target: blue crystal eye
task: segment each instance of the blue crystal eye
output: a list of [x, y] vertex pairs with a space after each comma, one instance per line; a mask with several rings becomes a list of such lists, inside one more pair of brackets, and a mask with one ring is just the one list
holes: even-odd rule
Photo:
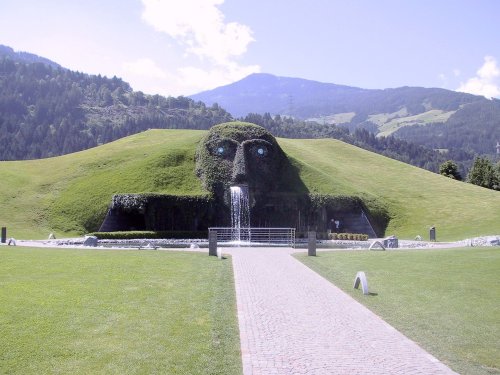
[[268, 151], [266, 147], [264, 146], [257, 146], [259, 147], [255, 147], [254, 150], [255, 155], [259, 157], [263, 157], [266, 156]]
[[217, 154], [221, 155], [224, 154], [224, 147], [218, 147], [217, 150]]

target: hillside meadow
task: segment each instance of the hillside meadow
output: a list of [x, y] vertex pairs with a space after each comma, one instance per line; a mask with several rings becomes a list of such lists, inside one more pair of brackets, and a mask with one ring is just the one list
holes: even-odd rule
[[[207, 195], [194, 172], [194, 158], [196, 147], [206, 131], [188, 130], [150, 130], [93, 149], [54, 158], [26, 161], [0, 161], [0, 225], [8, 227], [8, 237], [28, 239], [46, 238], [51, 231], [59, 237], [80, 235], [97, 229], [104, 217], [113, 194], [154, 192], [177, 195]], [[300, 176], [310, 193], [357, 196], [362, 198], [369, 209], [387, 212], [391, 218], [385, 234], [402, 238], [427, 237], [430, 225], [437, 227], [437, 240], [455, 240], [476, 236], [500, 233], [500, 193], [443, 177], [435, 174], [332, 139], [278, 139], [281, 146], [298, 169]]]

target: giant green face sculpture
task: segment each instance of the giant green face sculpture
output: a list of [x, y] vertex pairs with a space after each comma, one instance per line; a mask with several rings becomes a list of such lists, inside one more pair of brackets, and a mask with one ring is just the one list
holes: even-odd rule
[[199, 144], [196, 157], [196, 173], [201, 179], [206, 189], [221, 197], [228, 193], [230, 186], [239, 185], [248, 185], [250, 193], [254, 198], [258, 195], [274, 190], [280, 176], [280, 170], [286, 160], [286, 156], [277, 143], [274, 137], [265, 129], [259, 126], [248, 123], [234, 122], [219, 125], [212, 127], [206, 136]]

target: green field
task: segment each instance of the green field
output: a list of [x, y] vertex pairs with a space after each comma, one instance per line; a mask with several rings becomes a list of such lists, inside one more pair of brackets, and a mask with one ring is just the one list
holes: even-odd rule
[[[97, 230], [104, 217], [113, 194], [154, 192], [178, 195], [207, 195], [195, 173], [194, 155], [198, 143], [205, 131], [175, 130], [151, 130], [89, 150], [56, 158], [28, 161], [0, 162], [0, 225], [8, 227], [8, 236], [25, 239], [44, 239], [53, 231], [57, 237], [79, 235]], [[296, 166], [309, 192], [361, 197], [370, 210], [387, 212], [391, 219], [386, 234], [411, 239], [418, 235], [426, 238], [430, 226], [436, 226], [438, 240], [454, 240], [483, 235], [499, 234], [500, 193], [446, 178], [435, 174], [332, 139], [301, 140], [279, 139], [280, 144]]]
[[421, 125], [440, 123], [444, 123], [457, 111], [446, 111], [434, 109], [410, 117], [405, 107], [400, 111], [388, 114], [384, 114], [370, 115], [367, 120], [377, 125], [379, 132], [376, 136], [388, 136], [401, 128], [406, 126]]
[[241, 374], [239, 334], [236, 314], [234, 286], [231, 261], [209, 257], [205, 254], [156, 251], [137, 251], [42, 249], [1, 246], [0, 251], [0, 374]]
[[[463, 248], [459, 249], [400, 251], [320, 252], [317, 257], [308, 257], [303, 254], [296, 255], [298, 259], [329, 280], [362, 303], [390, 324], [459, 373], [470, 375], [500, 374], [500, 317], [499, 312], [500, 290], [500, 249], [494, 248]], [[354, 277], [358, 271], [365, 271], [372, 295], [365, 296], [358, 290], [353, 289]]]
[[379, 132], [376, 136], [388, 136], [401, 128], [406, 126], [421, 125], [440, 123], [444, 123], [457, 111], [448, 111], [448, 112], [440, 110], [431, 110], [420, 114], [401, 118], [393, 119], [384, 124], [379, 128]]

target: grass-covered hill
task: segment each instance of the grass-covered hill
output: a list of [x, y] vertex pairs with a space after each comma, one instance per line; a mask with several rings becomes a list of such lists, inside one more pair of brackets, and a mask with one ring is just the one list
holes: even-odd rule
[[[195, 174], [194, 156], [197, 144], [206, 131], [186, 130], [151, 130], [91, 149], [54, 158], [26, 161], [0, 161], [0, 225], [8, 227], [8, 236], [19, 238], [45, 238], [53, 231], [58, 237], [80, 234], [97, 229], [104, 217], [113, 194], [155, 192], [178, 195], [201, 195], [206, 194]], [[369, 208], [386, 210], [391, 218], [386, 234], [411, 239], [419, 234], [426, 237], [430, 226], [436, 226], [439, 240], [461, 239], [466, 237], [499, 233], [500, 193], [446, 178], [332, 139], [309, 140], [279, 139], [280, 145], [298, 168], [301, 177], [310, 193], [360, 196]]]

